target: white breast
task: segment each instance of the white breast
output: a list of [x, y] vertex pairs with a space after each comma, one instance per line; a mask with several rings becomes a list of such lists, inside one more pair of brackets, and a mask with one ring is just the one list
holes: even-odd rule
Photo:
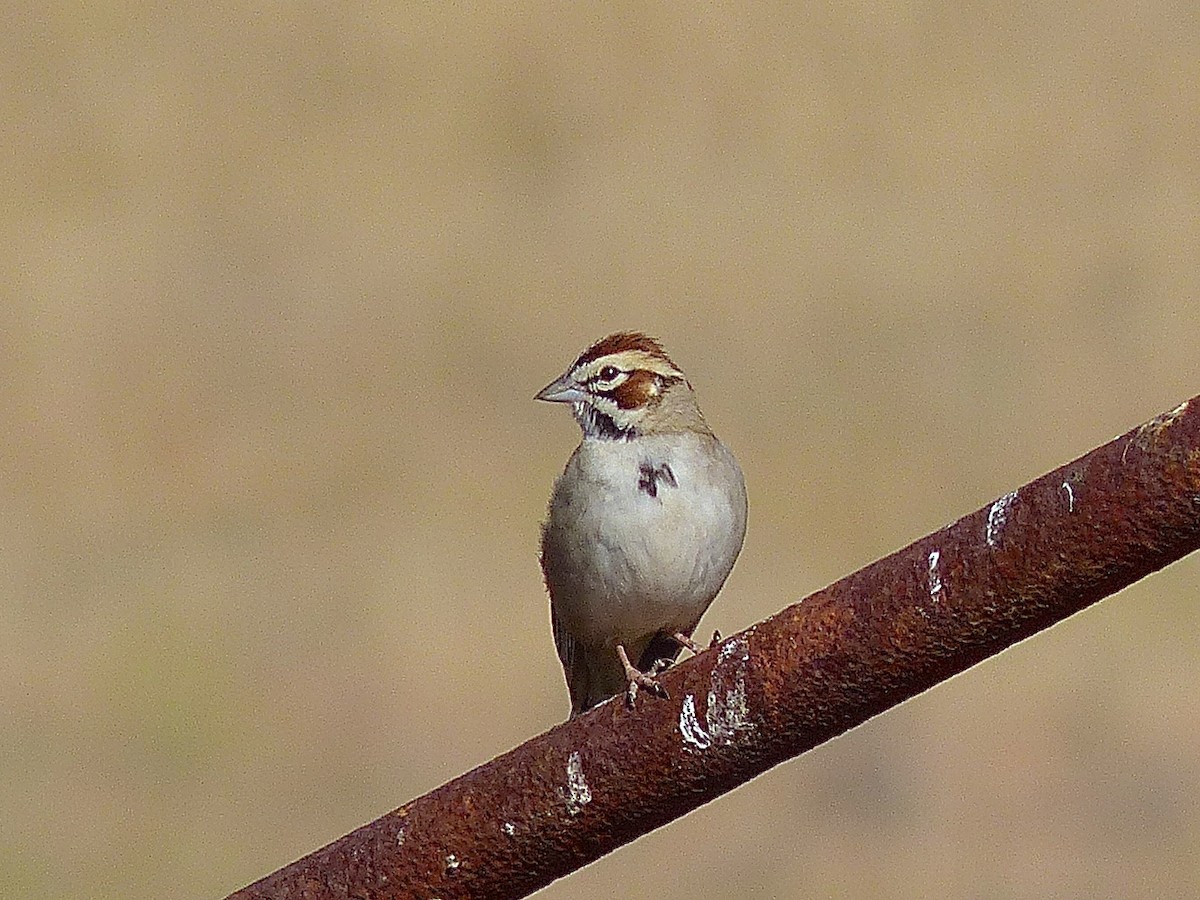
[[[691, 630], [725, 581], [741, 548], [746, 525], [746, 494], [741, 470], [728, 450], [710, 435], [686, 432], [622, 440], [586, 439], [575, 452], [555, 487], [542, 544], [547, 580], [557, 615], [579, 643], [608, 647], [660, 631]], [[646, 487], [645, 469], [667, 466], [671, 477], [659, 477], [651, 490]]]

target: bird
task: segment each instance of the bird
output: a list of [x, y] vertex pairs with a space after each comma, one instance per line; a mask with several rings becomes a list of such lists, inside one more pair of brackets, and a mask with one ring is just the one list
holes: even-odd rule
[[554, 485], [541, 535], [540, 563], [549, 595], [553, 636], [570, 695], [571, 719], [623, 691], [632, 710], [640, 688], [663, 699], [670, 699], [656, 676], [676, 660], [682, 648], [701, 652], [691, 635], [728, 577], [743, 545], [747, 518], [747, 497], [743, 473], [731, 451], [717, 438], [701, 413], [692, 385], [654, 337], [626, 330], [606, 336], [585, 349], [564, 373], [536, 394], [535, 400], [569, 404], [583, 436]]

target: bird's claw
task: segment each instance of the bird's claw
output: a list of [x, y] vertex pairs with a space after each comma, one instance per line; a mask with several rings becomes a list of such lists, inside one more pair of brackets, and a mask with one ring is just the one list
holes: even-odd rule
[[690, 636], [680, 632], [676, 632], [670, 636], [680, 646], [687, 649], [695, 656], [702, 652], [704, 648], [700, 647]]
[[644, 673], [632, 665], [623, 645], [618, 644], [616, 648], [617, 654], [624, 670], [627, 682], [626, 703], [632, 711], [640, 687], [660, 698], [666, 700], [670, 699], [668, 691], [653, 677], [659, 673], [657, 660], [652, 667], [650, 674]]
[[640, 672], [630, 673], [626, 695], [626, 702], [629, 709], [633, 710], [640, 687], [657, 697], [664, 700], [669, 700], [670, 696], [667, 690], [653, 676]]

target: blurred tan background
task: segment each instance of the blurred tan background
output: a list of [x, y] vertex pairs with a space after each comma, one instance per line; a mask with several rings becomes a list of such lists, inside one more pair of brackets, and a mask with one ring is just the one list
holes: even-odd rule
[[[567, 413], [530, 399], [590, 341], [620, 327], [656, 333], [695, 384], [710, 422], [740, 456], [752, 497], [745, 553], [702, 628], [733, 632], [1200, 392], [1200, 12], [1185, 3], [1101, 4], [558, 5], [160, 6], [16, 5], [0, 35], [3, 114], [0, 435], [0, 894], [11, 897], [220, 897], [562, 720], [568, 708], [536, 560], [537, 530], [551, 484], [578, 437]], [[543, 897], [1107, 897], [1192, 895], [1200, 875], [1200, 636], [1194, 614], [1199, 561], [1192, 558], [545, 890]]]

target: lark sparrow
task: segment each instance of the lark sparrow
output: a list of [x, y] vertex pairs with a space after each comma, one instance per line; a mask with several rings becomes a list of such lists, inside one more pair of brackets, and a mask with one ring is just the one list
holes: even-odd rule
[[584, 436], [555, 484], [542, 534], [541, 563], [550, 597], [553, 634], [570, 693], [572, 717], [623, 691], [632, 707], [639, 686], [665, 698], [666, 692], [654, 677], [686, 647], [699, 651], [690, 635], [730, 573], [742, 545], [746, 526], [747, 504], [743, 475], [733, 456], [706, 425], [689, 382], [656, 340], [639, 333], [613, 333], [586, 349], [562, 376], [537, 393], [536, 399], [570, 404]]

